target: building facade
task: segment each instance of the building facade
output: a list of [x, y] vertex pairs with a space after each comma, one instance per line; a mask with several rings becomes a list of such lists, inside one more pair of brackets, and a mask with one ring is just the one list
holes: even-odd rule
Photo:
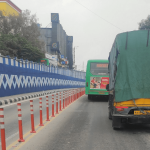
[[20, 8], [15, 5], [12, 1], [8, 0], [0, 0], [0, 12], [1, 10], [4, 16], [15, 15], [19, 15], [22, 11]]
[[73, 54], [72, 50], [73, 44], [73, 36], [68, 36], [60, 23], [59, 18], [59, 14], [57, 13], [52, 13], [51, 16], [52, 28], [40, 28], [40, 32], [41, 34], [40, 38], [45, 44], [45, 48], [46, 52], [52, 55], [58, 55], [59, 63], [63, 65], [65, 64], [63, 64], [67, 58], [69, 64], [67, 64], [69, 68], [69, 69], [73, 69]]

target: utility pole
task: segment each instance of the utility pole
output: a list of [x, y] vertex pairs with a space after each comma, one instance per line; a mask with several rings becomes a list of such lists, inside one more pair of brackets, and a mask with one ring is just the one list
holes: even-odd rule
[[82, 71], [83, 70], [84, 72], [84, 61], [83, 64], [82, 68], [83, 67]]
[[73, 60], [74, 58], [73, 63], [75, 69], [75, 49], [79, 47], [80, 46], [75, 46], [73, 49]]

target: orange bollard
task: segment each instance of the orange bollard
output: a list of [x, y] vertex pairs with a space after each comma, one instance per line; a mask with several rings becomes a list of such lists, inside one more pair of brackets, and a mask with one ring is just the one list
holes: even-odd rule
[[31, 120], [31, 129], [30, 133], [36, 133], [34, 126], [34, 119], [33, 106], [33, 100], [30, 100], [30, 106]]
[[68, 106], [70, 103], [70, 91], [68, 91]]
[[72, 103], [72, 90], [70, 90], [70, 103]]
[[5, 133], [4, 120], [4, 109], [2, 108], [0, 108], [0, 126], [1, 130], [0, 128], [1, 132], [1, 148], [2, 150], [6, 150], [6, 144]]
[[65, 91], [63, 91], [63, 109], [65, 109]]
[[65, 103], [67, 108], [67, 102], [68, 98], [67, 100], [67, 94], [68, 92], [66, 90], [65, 99], [66, 102]]
[[59, 114], [58, 109], [58, 93], [56, 93], [56, 114]]
[[50, 117], [55, 117], [54, 112], [54, 94], [52, 94], [52, 116]]
[[75, 99], [75, 90], [73, 88], [73, 103]]
[[71, 91], [69, 89], [69, 105], [71, 102], [71, 94], [70, 96]]
[[40, 122], [39, 126], [44, 126], [43, 122], [42, 113], [42, 98], [39, 98], [39, 102], [40, 114]]
[[46, 111], [47, 117], [46, 121], [50, 121], [49, 116], [49, 98], [50, 97], [46, 96]]
[[61, 106], [61, 100], [62, 94], [61, 96], [62, 92], [59, 92], [59, 100], [60, 98], [59, 103], [59, 111], [62, 111]]
[[19, 138], [18, 142], [24, 142], [25, 140], [23, 138], [23, 133], [22, 120], [21, 106], [21, 103], [17, 103], [18, 111], [18, 119], [19, 133]]

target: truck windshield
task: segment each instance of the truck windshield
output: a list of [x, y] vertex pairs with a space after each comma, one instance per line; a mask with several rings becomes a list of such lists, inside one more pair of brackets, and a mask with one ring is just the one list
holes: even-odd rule
[[90, 71], [92, 74], [93, 75], [108, 75], [108, 63], [91, 63], [90, 66]]

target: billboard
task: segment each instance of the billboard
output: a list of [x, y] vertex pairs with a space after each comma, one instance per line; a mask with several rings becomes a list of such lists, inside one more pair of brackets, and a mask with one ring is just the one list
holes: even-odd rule
[[73, 36], [67, 36], [67, 41], [69, 42], [73, 42]]
[[59, 42], [53, 42], [51, 45], [51, 49], [54, 50], [59, 50]]
[[106, 89], [106, 85], [109, 84], [109, 77], [90, 77], [90, 89]]
[[58, 23], [59, 23], [59, 14], [57, 13], [51, 13], [51, 22]]

